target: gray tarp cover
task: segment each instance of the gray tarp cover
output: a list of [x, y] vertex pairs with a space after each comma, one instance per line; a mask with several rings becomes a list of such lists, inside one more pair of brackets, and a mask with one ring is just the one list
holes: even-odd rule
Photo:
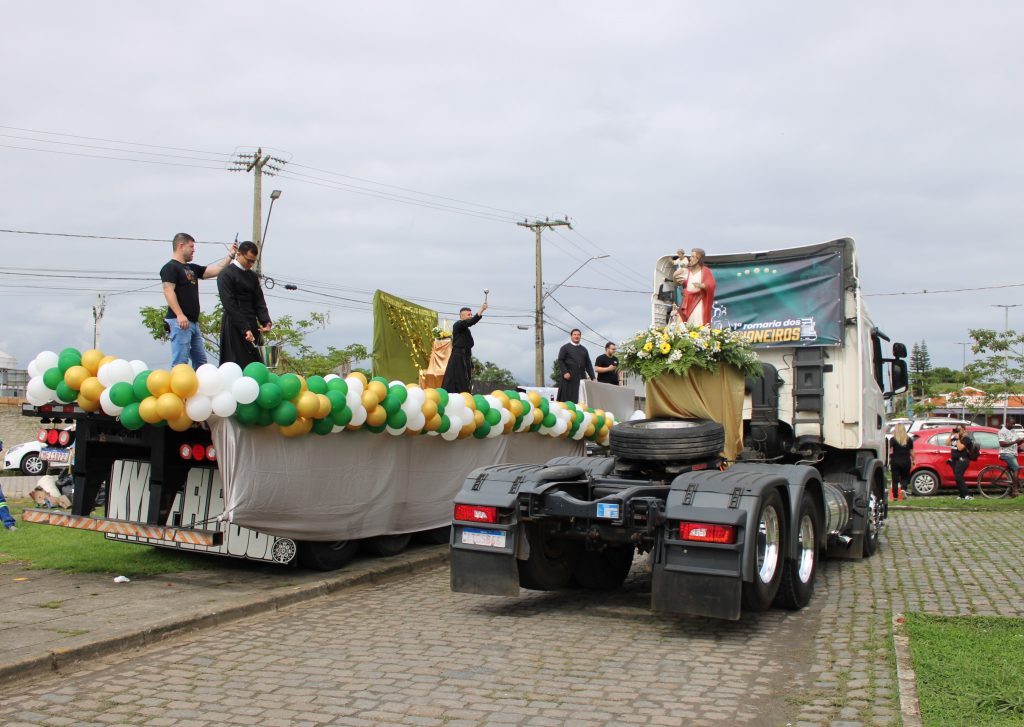
[[287, 438], [271, 428], [246, 428], [231, 419], [213, 417], [209, 420], [223, 485], [225, 509], [221, 520], [281, 537], [303, 540], [343, 540], [426, 530], [451, 524], [453, 499], [468, 474], [478, 467], [507, 462], [542, 463], [559, 456], [584, 455], [584, 443], [526, 432], [479, 440], [474, 438], [448, 442], [437, 436], [396, 436], [358, 431]]

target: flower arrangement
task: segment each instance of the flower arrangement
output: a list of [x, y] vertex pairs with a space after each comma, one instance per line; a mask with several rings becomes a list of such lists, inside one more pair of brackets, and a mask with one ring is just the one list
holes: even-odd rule
[[450, 338], [452, 337], [452, 331], [448, 324], [448, 320], [445, 320], [443, 325], [435, 326], [432, 329], [432, 334], [435, 340], [440, 340]]
[[746, 376], [761, 376], [762, 368], [757, 355], [748, 341], [730, 329], [715, 329], [708, 326], [692, 326], [682, 323], [673, 323], [662, 327], [654, 326], [638, 332], [633, 338], [623, 343], [619, 350], [620, 368], [626, 372], [638, 374], [645, 382], [667, 372], [683, 376], [693, 366], [712, 372], [723, 362], [731, 364]]

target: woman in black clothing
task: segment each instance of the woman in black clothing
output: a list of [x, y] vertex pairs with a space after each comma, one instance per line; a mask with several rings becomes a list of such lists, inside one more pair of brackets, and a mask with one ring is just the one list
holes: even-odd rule
[[909, 483], [910, 472], [914, 464], [913, 447], [913, 438], [909, 436], [904, 424], [896, 424], [889, 446], [889, 461], [891, 473], [892, 492], [891, 500], [901, 500], [901, 487], [904, 491]]

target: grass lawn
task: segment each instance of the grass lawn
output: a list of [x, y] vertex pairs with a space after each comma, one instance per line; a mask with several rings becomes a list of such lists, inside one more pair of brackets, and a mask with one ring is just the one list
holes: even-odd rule
[[907, 614], [905, 625], [909, 638], [924, 725], [936, 727], [998, 725], [1024, 725], [1024, 619], [992, 617], [944, 617], [920, 614]]
[[72, 573], [108, 573], [132, 576], [206, 569], [214, 567], [213, 559], [208, 556], [107, 540], [101, 533], [23, 522], [20, 518], [21, 510], [34, 505], [30, 500], [7, 500], [11, 511], [18, 520], [17, 531], [8, 531], [0, 527], [0, 563], [19, 562], [31, 569], [52, 569]]
[[1014, 498], [989, 499], [977, 496], [975, 491], [973, 500], [967, 501], [961, 501], [955, 495], [929, 496], [910, 496], [901, 502], [890, 502], [890, 507], [902, 506], [915, 509], [950, 509], [970, 511], [1024, 511], [1024, 497]]

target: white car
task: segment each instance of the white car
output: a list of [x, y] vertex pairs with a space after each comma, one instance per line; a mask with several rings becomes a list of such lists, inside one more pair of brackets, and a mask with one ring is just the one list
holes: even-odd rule
[[73, 427], [57, 430], [56, 441], [51, 443], [47, 438], [50, 429], [40, 429], [40, 437], [36, 440], [16, 445], [7, 450], [4, 457], [4, 470], [20, 470], [23, 475], [38, 476], [46, 474], [49, 468], [63, 468], [69, 466], [73, 458], [74, 448], [72, 443], [74, 435]]

